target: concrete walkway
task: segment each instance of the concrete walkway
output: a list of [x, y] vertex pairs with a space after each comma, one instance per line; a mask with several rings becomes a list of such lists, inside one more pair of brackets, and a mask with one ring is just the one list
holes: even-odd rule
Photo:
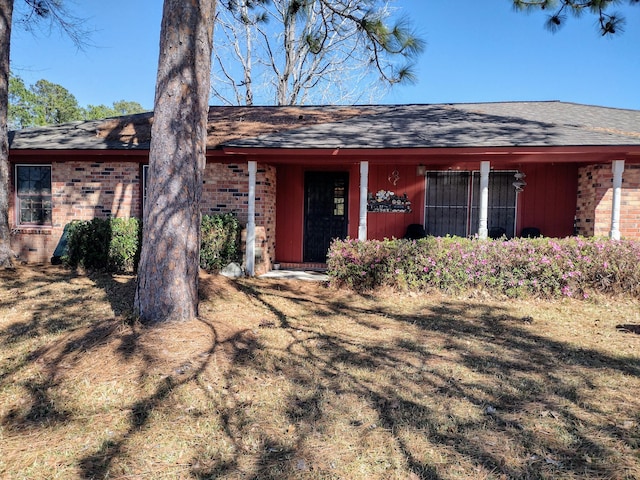
[[294, 280], [317, 281], [328, 281], [328, 276], [325, 272], [321, 272], [308, 270], [303, 271], [301, 270], [272, 270], [258, 277], [260, 278], [265, 278], [288, 279]]

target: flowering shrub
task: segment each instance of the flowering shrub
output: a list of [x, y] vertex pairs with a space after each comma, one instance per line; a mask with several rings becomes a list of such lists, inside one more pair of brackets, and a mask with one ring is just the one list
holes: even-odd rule
[[529, 295], [544, 297], [572, 297], [587, 298], [590, 292], [625, 294], [640, 297], [640, 243], [631, 241], [612, 241], [598, 238], [534, 239], [492, 240], [483, 241], [454, 237], [430, 238], [411, 241], [406, 240], [360, 241], [350, 239], [333, 241], [328, 256], [328, 272], [333, 285], [346, 285], [358, 291], [387, 286], [405, 290], [418, 290], [432, 288], [453, 292], [469, 289], [484, 289], [514, 297]]

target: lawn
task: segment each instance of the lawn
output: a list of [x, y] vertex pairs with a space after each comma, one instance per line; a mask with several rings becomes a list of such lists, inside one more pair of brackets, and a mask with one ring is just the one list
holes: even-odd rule
[[201, 317], [191, 322], [151, 328], [136, 323], [131, 314], [134, 280], [131, 276], [83, 275], [57, 267], [20, 267], [14, 272], [0, 272], [0, 474], [1, 478], [298, 479], [640, 479], [640, 301], [622, 298], [565, 299], [556, 301], [499, 299], [477, 291], [464, 295], [375, 293], [361, 295], [315, 283], [260, 279], [233, 280], [204, 274], [201, 279]]

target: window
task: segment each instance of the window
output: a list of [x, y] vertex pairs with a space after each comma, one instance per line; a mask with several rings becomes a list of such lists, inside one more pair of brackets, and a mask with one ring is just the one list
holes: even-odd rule
[[334, 196], [333, 200], [334, 204], [333, 215], [336, 216], [345, 216], [345, 188], [344, 184], [339, 184], [334, 186]]
[[[479, 226], [479, 196], [480, 176], [479, 172], [445, 172], [428, 172], [426, 180], [425, 229], [427, 234], [437, 236], [453, 235], [458, 236], [467, 236], [477, 234]], [[512, 183], [514, 179], [514, 171], [492, 171], [489, 176], [488, 228], [490, 235], [499, 236], [504, 233], [509, 237], [513, 236], [515, 231], [516, 201], [517, 196]]]
[[467, 236], [468, 229], [470, 176], [470, 172], [428, 172], [427, 177], [425, 214], [426, 218], [425, 230], [428, 235], [438, 236], [454, 235], [459, 236]]
[[143, 208], [146, 203], [147, 193], [147, 187], [149, 171], [149, 165], [148, 164], [142, 166], [142, 202]]
[[52, 219], [51, 166], [47, 165], [16, 165], [16, 171], [15, 176], [17, 201], [16, 202], [16, 208], [19, 225], [52, 225]]
[[[491, 171], [489, 175], [489, 186], [488, 211], [487, 215], [489, 236], [495, 238], [505, 235], [511, 239], [515, 234], [516, 199], [517, 195], [513, 183], [515, 179], [513, 171], [501, 171], [495, 172]], [[479, 210], [480, 176], [480, 172], [473, 172], [473, 193], [471, 219], [471, 234], [477, 233], [479, 228]]]

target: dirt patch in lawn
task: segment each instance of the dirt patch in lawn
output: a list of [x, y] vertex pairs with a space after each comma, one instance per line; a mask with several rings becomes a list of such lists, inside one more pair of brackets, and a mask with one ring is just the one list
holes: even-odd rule
[[82, 275], [54, 267], [21, 268], [0, 275], [0, 475], [4, 478], [145, 478], [307, 479], [606, 478], [640, 478], [640, 337], [634, 327], [640, 325], [640, 303], [629, 299], [592, 298], [586, 301], [501, 300], [475, 293], [457, 297], [386, 292], [364, 295], [329, 288], [321, 283], [258, 279], [233, 280], [203, 274], [201, 281], [201, 316], [193, 321], [150, 328], [139, 325], [131, 314], [134, 279], [128, 276]]

